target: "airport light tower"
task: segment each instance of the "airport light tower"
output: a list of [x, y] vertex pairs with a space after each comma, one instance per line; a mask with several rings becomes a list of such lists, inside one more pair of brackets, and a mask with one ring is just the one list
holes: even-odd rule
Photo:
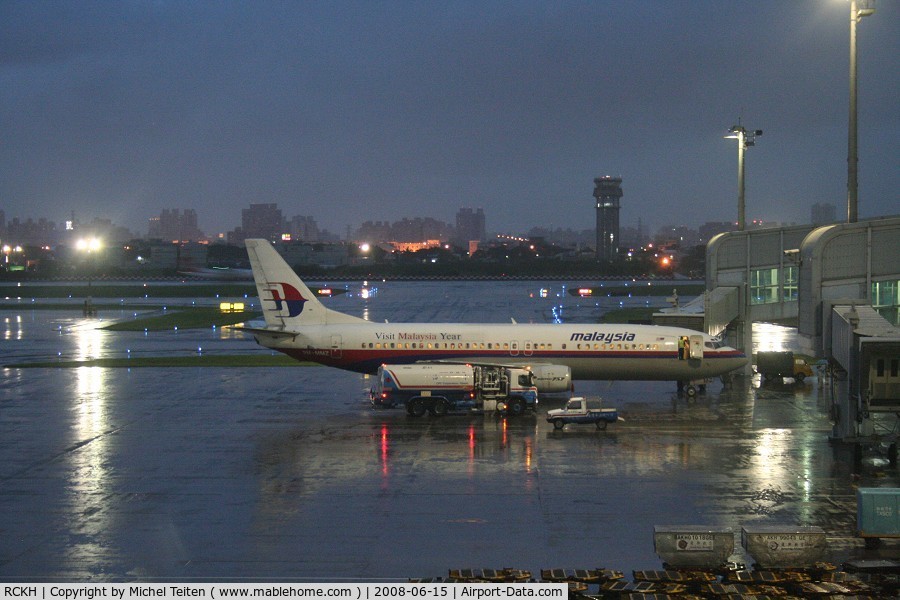
[[619, 220], [620, 200], [623, 195], [621, 187], [622, 177], [603, 176], [594, 179], [595, 188], [593, 194], [596, 200], [596, 257], [598, 261], [612, 262], [618, 256], [619, 234]]
[[848, 223], [856, 223], [858, 216], [857, 210], [858, 198], [858, 142], [857, 119], [857, 47], [856, 30], [857, 24], [863, 17], [872, 15], [875, 11], [874, 0], [851, 0], [850, 17], [850, 57], [849, 76], [850, 86], [848, 140], [848, 177], [847, 181], [848, 195]]
[[762, 130], [747, 131], [741, 124], [740, 119], [738, 124], [731, 127], [728, 134], [725, 139], [738, 139], [738, 230], [742, 232], [745, 228], [745, 194], [744, 171], [744, 150], [748, 147], [755, 145], [755, 138], [763, 134]]

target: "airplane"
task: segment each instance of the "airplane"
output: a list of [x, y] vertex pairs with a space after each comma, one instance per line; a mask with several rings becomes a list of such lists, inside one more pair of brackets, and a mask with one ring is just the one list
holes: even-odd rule
[[[714, 337], [694, 330], [656, 325], [474, 323], [377, 323], [330, 309], [320, 302], [269, 242], [263, 239], [246, 239], [246, 246], [266, 324], [264, 328], [237, 328], [253, 335], [259, 345], [284, 353], [299, 361], [306, 361], [357, 372], [374, 374], [382, 364], [405, 364], [419, 362], [442, 362], [526, 366], [535, 371], [538, 381], [560, 380], [552, 373], [569, 369], [572, 380], [666, 380], [679, 382], [679, 386], [725, 374], [744, 366], [749, 361], [743, 352], [724, 345]], [[540, 387], [539, 391], [566, 391]]]

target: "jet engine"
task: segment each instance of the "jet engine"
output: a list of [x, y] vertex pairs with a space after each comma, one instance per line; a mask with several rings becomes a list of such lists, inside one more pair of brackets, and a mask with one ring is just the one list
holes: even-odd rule
[[548, 364], [539, 364], [528, 367], [534, 375], [534, 381], [539, 393], [562, 393], [572, 391], [572, 378], [571, 369], [567, 366]]

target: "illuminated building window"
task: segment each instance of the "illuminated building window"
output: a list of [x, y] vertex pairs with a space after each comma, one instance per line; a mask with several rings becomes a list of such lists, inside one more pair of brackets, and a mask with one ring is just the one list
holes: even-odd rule
[[900, 324], [900, 280], [889, 281], [873, 282], [871, 293], [871, 305], [879, 314], [895, 326]]
[[750, 300], [753, 305], [777, 303], [779, 301], [778, 268], [761, 269], [751, 270], [750, 275]]
[[799, 268], [796, 266], [789, 266], [784, 268], [783, 299], [784, 302], [794, 302], [798, 301], [798, 286]]

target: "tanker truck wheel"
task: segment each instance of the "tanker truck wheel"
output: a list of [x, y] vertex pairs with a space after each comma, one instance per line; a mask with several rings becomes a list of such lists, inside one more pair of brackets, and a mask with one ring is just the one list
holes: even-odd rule
[[418, 399], [414, 399], [410, 400], [407, 406], [407, 411], [409, 415], [416, 417], [423, 417], [427, 409], [423, 401]]
[[449, 408], [446, 400], [440, 398], [435, 400], [431, 409], [432, 414], [435, 416], [445, 416], [448, 412]]
[[525, 402], [520, 398], [514, 398], [509, 401], [508, 407], [507, 411], [509, 416], [517, 417], [522, 415], [525, 411]]

